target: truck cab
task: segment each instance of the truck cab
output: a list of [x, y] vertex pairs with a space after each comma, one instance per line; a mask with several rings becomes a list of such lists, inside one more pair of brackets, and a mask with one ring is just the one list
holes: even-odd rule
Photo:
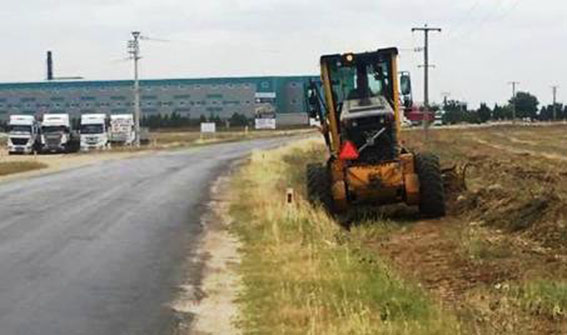
[[98, 150], [107, 148], [109, 144], [109, 139], [107, 125], [107, 119], [106, 114], [84, 114], [81, 116], [80, 135], [80, 145], [81, 151]]
[[133, 114], [116, 114], [110, 116], [110, 142], [120, 145], [132, 145], [134, 142], [136, 137], [135, 130], [134, 118]]
[[41, 129], [41, 147], [43, 152], [56, 152], [60, 153], [77, 151], [79, 142], [76, 134], [71, 127], [69, 114], [44, 114]]
[[9, 155], [18, 153], [23, 154], [30, 154], [37, 151], [38, 147], [40, 132], [40, 127], [34, 116], [28, 115], [11, 115], [8, 126], [9, 127], [8, 148]]

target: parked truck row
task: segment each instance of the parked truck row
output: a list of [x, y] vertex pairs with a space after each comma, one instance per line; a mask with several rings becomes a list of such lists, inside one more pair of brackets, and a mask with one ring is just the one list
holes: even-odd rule
[[[7, 145], [9, 154], [56, 153], [68, 153], [81, 151], [100, 150], [109, 149], [112, 145], [127, 146], [134, 144], [136, 137], [134, 118], [132, 114], [109, 115], [103, 114], [85, 114], [81, 116], [79, 129], [74, 129], [69, 114], [52, 114], [43, 114], [41, 122], [31, 115], [11, 115], [8, 125], [8, 140]], [[147, 132], [140, 135], [142, 141], [146, 142]]]

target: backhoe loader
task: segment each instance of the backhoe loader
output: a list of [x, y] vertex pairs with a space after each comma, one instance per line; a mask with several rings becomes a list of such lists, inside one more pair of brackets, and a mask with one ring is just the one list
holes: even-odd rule
[[312, 82], [309, 86], [308, 97], [310, 116], [321, 120], [321, 129], [330, 155], [325, 164], [308, 164], [307, 169], [307, 192], [310, 200], [321, 204], [332, 213], [341, 214], [358, 205], [373, 206], [404, 202], [411, 206], [418, 206], [421, 214], [426, 217], [439, 217], [445, 215], [445, 198], [442, 174], [439, 158], [432, 154], [411, 152], [402, 146], [400, 141], [401, 135], [402, 106], [411, 103], [411, 86], [409, 74], [405, 73], [398, 74], [397, 65], [398, 52], [395, 47], [372, 52], [325, 55], [320, 58], [321, 74], [321, 83]]

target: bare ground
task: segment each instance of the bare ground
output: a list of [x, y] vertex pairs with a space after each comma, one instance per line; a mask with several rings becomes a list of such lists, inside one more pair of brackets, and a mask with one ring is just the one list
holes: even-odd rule
[[[196, 258], [203, 266], [202, 281], [197, 285], [188, 278], [188, 283], [181, 287], [181, 293], [173, 304], [173, 309], [179, 313], [192, 316], [179, 324], [178, 334], [240, 334], [236, 325], [238, 314], [238, 309], [235, 302], [240, 285], [240, 278], [236, 271], [236, 267], [240, 261], [238, 250], [241, 242], [229, 232], [228, 227], [232, 220], [228, 213], [231, 195], [227, 189], [229, 176], [223, 176], [217, 180], [211, 189], [211, 200], [208, 206], [208, 211], [205, 215], [202, 223], [206, 229]], [[194, 263], [195, 259], [188, 262]]]
[[[567, 323], [561, 293], [550, 292], [547, 296], [526, 297], [522, 287], [538, 281], [561, 283], [567, 275], [567, 242], [566, 214], [567, 188], [566, 139], [561, 137], [567, 129], [564, 125], [529, 130], [510, 127], [497, 129], [471, 130], [442, 130], [435, 132], [430, 143], [425, 145], [419, 132], [406, 133], [407, 146], [439, 153], [445, 165], [469, 164], [468, 190], [449, 194], [449, 216], [436, 220], [400, 222], [400, 228], [367, 242], [368, 246], [387, 258], [402, 273], [415, 280], [448, 308], [458, 314], [468, 334], [563, 334], [567, 332]], [[545, 307], [546, 298], [554, 302], [551, 308]]]

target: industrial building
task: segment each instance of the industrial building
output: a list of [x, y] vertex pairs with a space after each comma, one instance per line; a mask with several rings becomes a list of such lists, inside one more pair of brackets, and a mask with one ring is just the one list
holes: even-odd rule
[[[182, 116], [194, 118], [216, 116], [228, 119], [234, 112], [253, 118], [257, 106], [269, 104], [273, 106], [278, 117], [290, 123], [304, 123], [306, 109], [305, 92], [309, 80], [318, 78], [311, 76], [267, 76], [261, 77], [144, 80], [140, 82], [142, 116], [161, 115], [176, 113]], [[134, 112], [133, 80], [116, 80], [114, 81], [51, 81], [28, 83], [0, 83], [0, 120], [7, 120], [10, 114], [24, 114], [41, 116], [46, 113], [68, 113], [76, 119], [82, 114], [91, 113], [122, 114]]]

